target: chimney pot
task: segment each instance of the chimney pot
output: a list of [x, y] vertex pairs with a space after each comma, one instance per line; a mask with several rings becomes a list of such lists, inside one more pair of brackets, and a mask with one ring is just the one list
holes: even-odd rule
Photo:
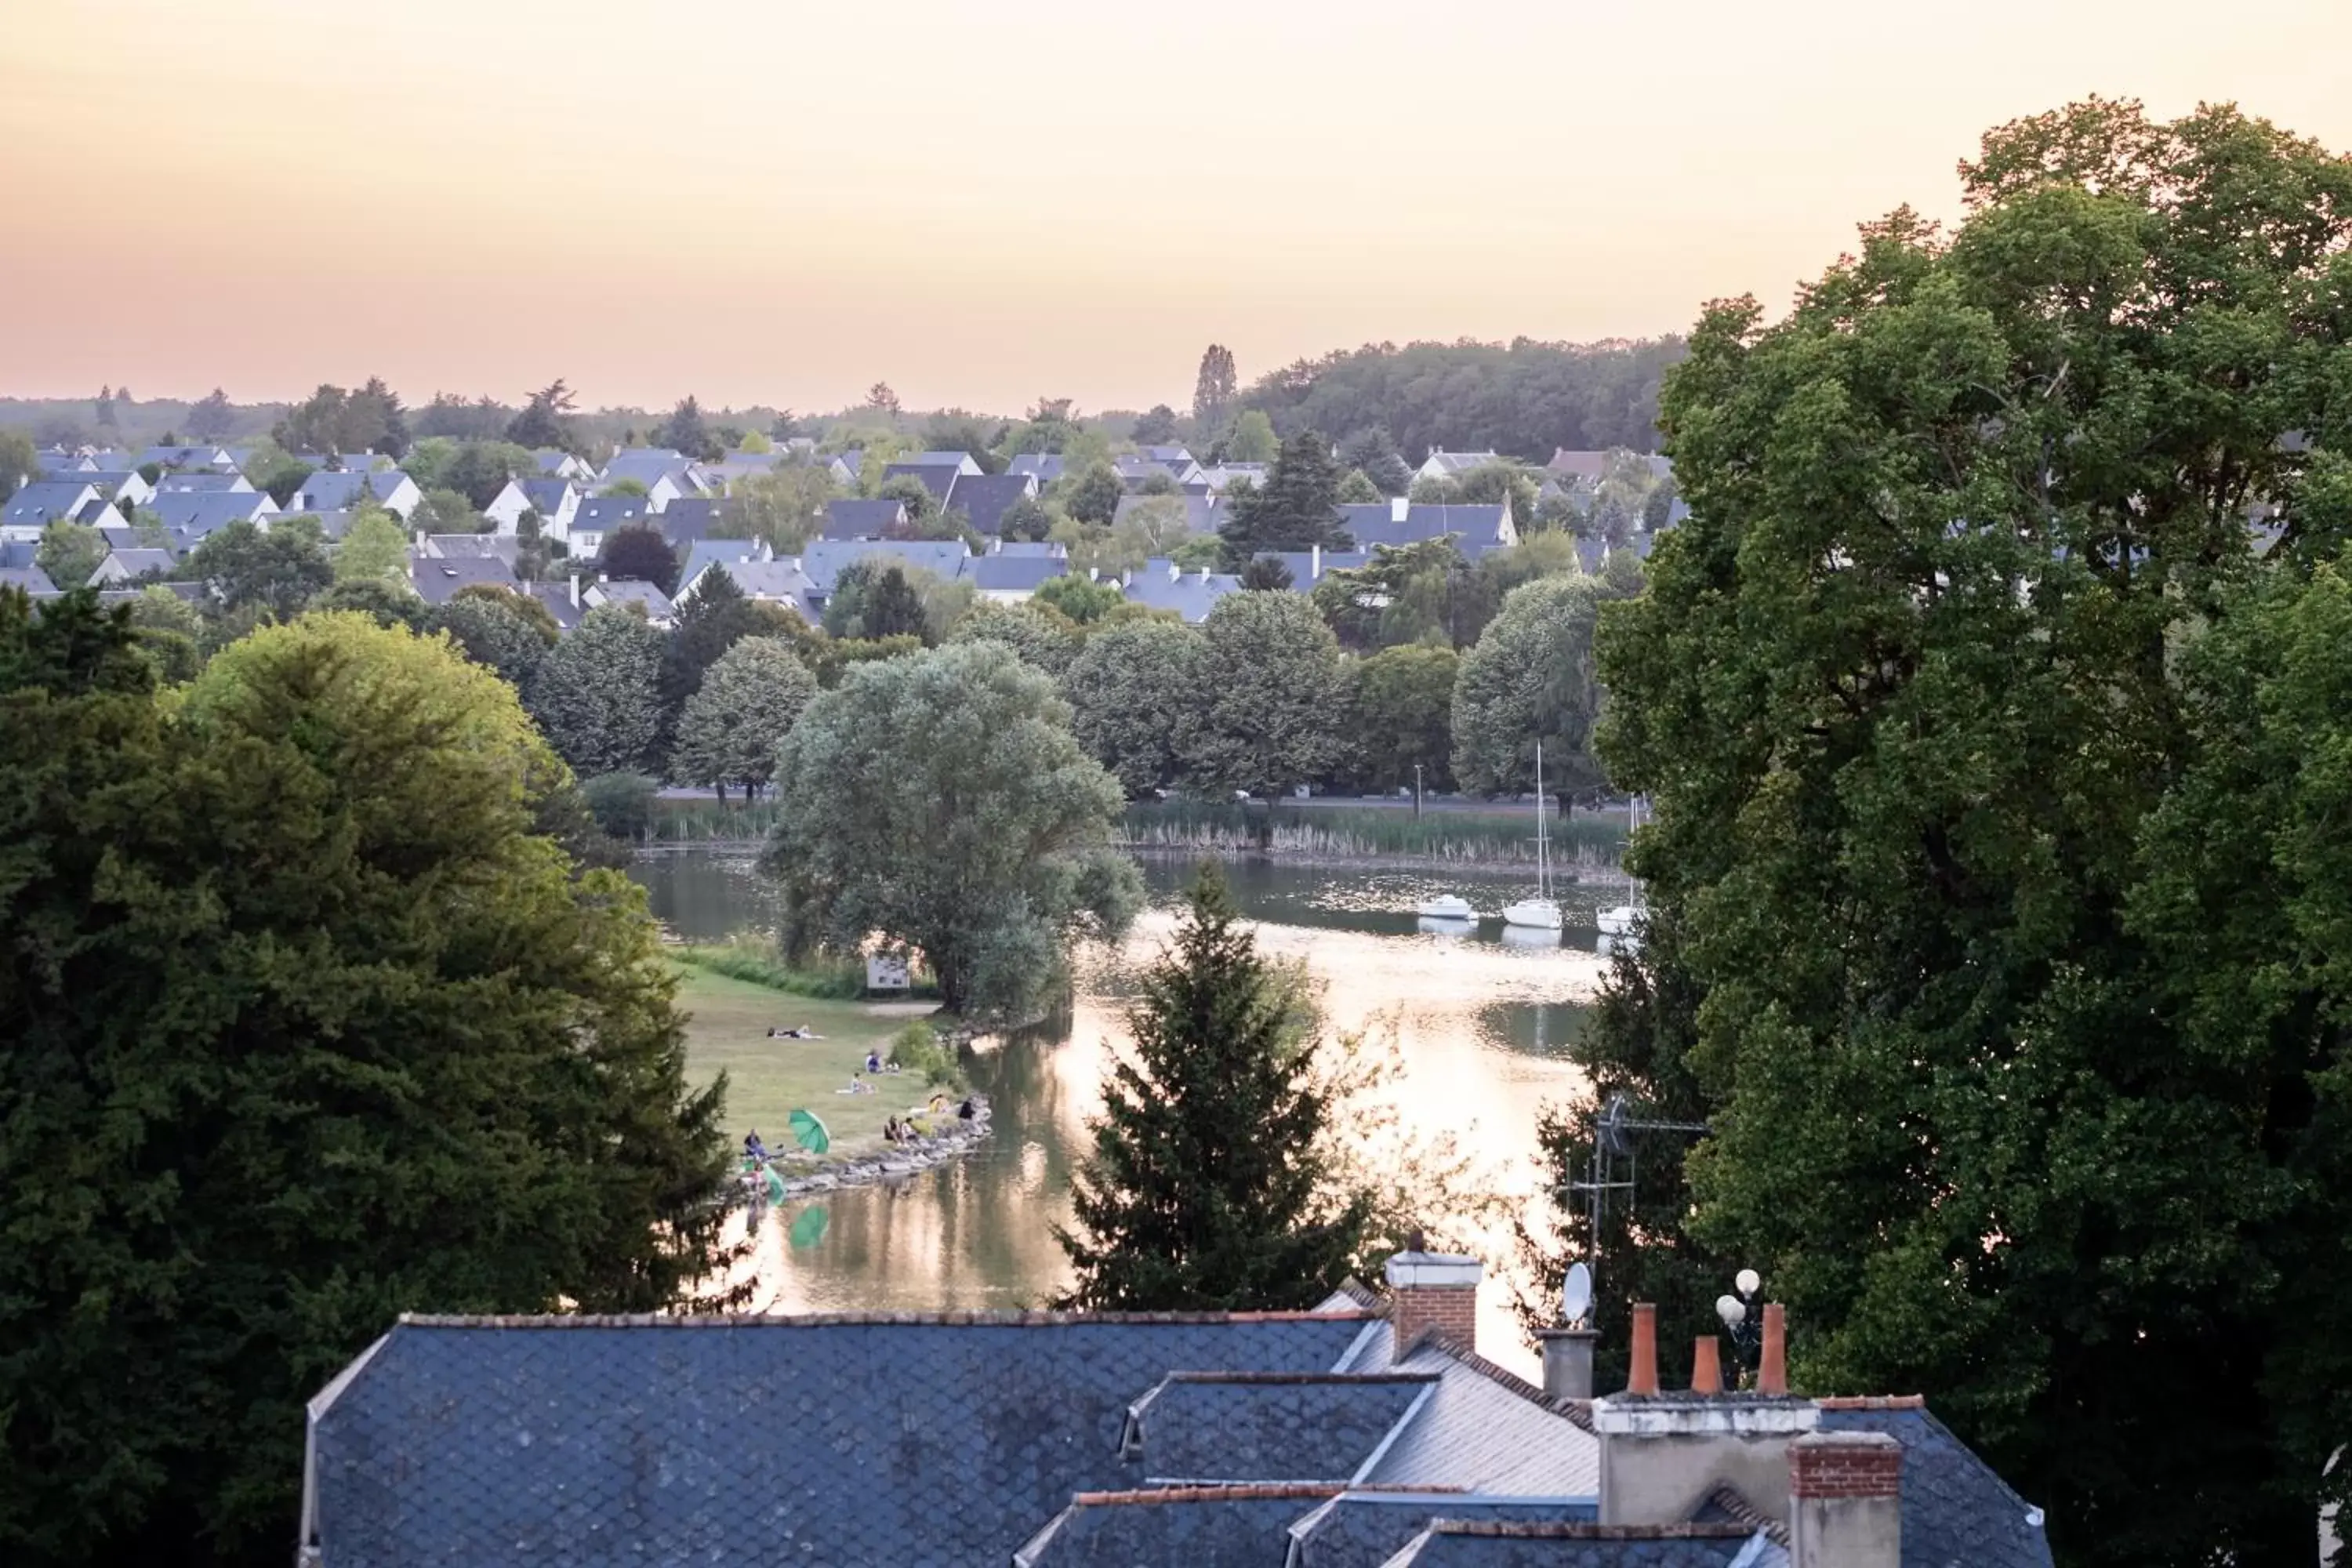
[[1789, 1392], [1786, 1366], [1785, 1316], [1783, 1305], [1777, 1303], [1766, 1303], [1763, 1308], [1760, 1351], [1757, 1384], [1758, 1393], [1769, 1395], [1784, 1395]]
[[1656, 1307], [1651, 1303], [1637, 1303], [1633, 1306], [1629, 1376], [1626, 1394], [1639, 1396], [1656, 1395], [1659, 1391], [1656, 1344]]
[[1590, 1330], [1556, 1327], [1537, 1330], [1541, 1345], [1544, 1392], [1552, 1399], [1590, 1400], [1594, 1393], [1593, 1356], [1597, 1334]]
[[1385, 1275], [1391, 1295], [1391, 1323], [1398, 1353], [1423, 1332], [1434, 1329], [1461, 1349], [1475, 1350], [1476, 1295], [1484, 1267], [1476, 1258], [1422, 1251], [1417, 1248], [1395, 1254], [1385, 1266]]
[[1691, 1392], [1702, 1394], [1720, 1394], [1723, 1391], [1719, 1341], [1716, 1335], [1699, 1336], [1695, 1342]]

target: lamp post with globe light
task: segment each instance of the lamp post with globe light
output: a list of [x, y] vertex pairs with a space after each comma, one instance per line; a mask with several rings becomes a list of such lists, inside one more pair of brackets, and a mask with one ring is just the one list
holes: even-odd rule
[[1761, 1283], [1759, 1275], [1752, 1268], [1741, 1268], [1733, 1279], [1736, 1293], [1727, 1293], [1717, 1298], [1715, 1308], [1732, 1342], [1735, 1363], [1741, 1370], [1740, 1380], [1745, 1383], [1751, 1380], [1760, 1357], [1761, 1322], [1754, 1305]]

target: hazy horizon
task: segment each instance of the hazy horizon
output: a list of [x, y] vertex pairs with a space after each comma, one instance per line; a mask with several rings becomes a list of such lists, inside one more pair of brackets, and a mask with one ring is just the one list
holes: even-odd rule
[[2162, 117], [2224, 100], [2340, 151], [2352, 147], [2352, 97], [2340, 90], [2352, 12], [2341, 0], [2244, 0], [2221, 29], [2181, 0], [1984, 0], [1965, 29], [1853, 0], [1795, 0], [1773, 15], [1725, 0], [1663, 0], [1638, 12], [1483, 0], [1430, 18], [1395, 0], [1265, 7], [1212, 0], [1171, 23], [1068, 3], [1004, 14], [959, 0], [914, 0], [890, 26], [801, 4], [684, 0], [654, 10], [605, 0], [415, 0], [395, 11], [331, 0], [218, 0], [197, 14], [163, 0], [43, 0], [0, 39], [0, 210], [29, 219], [0, 259], [0, 395], [71, 397], [125, 383], [139, 395], [285, 401], [380, 374], [415, 405], [437, 390], [511, 400], [560, 375], [591, 405], [847, 405], [887, 379], [908, 406], [1013, 412], [1047, 395], [1092, 409], [1186, 403], [1202, 346], [1231, 346], [1245, 382], [1293, 360], [1381, 340], [1644, 337], [1685, 330], [1706, 299], [1752, 291], [1776, 309], [1852, 240], [1853, 226], [1906, 201], [1937, 217], [1957, 215], [1955, 167], [1988, 126], [2094, 92], [2141, 98]]

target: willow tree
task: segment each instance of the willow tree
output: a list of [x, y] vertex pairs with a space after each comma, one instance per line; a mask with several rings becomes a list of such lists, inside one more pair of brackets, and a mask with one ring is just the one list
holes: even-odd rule
[[[2352, 164], [2227, 107], [2158, 124], [2132, 104], [2094, 100], [1995, 129], [1961, 171], [1968, 216], [1948, 234], [1904, 209], [1875, 225], [1775, 323], [1752, 299], [1711, 306], [1664, 393], [1662, 419], [1691, 518], [1659, 542], [1645, 597], [1605, 611], [1598, 657], [1611, 700], [1601, 744], [1616, 781], [1656, 804], [1633, 860], [1671, 940], [1645, 948], [1634, 978], [1656, 1005], [1604, 1009], [1590, 1052], [1603, 1073], [1658, 1077], [1714, 1124], [1689, 1157], [1690, 1240], [1762, 1268], [1791, 1308], [1797, 1372], [1816, 1391], [1922, 1391], [2048, 1513], [2061, 1559], [2076, 1564], [2310, 1561], [2323, 1465], [2347, 1434], [2320, 1379], [2352, 1256], [2337, 1199], [2352, 1127], [2336, 1021], [2352, 991], [2317, 966], [2298, 1007], [2224, 1017], [2231, 995], [2278, 995], [2282, 953], [2257, 942], [2201, 946], [2145, 911], [2153, 884], [2184, 878], [2161, 852], [2189, 822], [2179, 793], [2224, 745], [2185, 652], [2240, 612], [2247, 583], [2338, 552], [2352, 528], [2345, 389], [2352, 381]], [[2236, 808], [2218, 787], [2202, 805], [2217, 824]], [[1645, 1152], [1645, 1184], [1679, 1175]]]

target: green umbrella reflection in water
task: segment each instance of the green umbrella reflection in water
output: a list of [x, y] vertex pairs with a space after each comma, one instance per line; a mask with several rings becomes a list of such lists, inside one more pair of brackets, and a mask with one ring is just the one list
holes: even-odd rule
[[788, 1244], [793, 1249], [803, 1249], [815, 1246], [824, 1235], [829, 1222], [829, 1214], [826, 1207], [820, 1205], [804, 1209], [794, 1220], [788, 1231]]
[[806, 1109], [795, 1109], [789, 1114], [789, 1128], [792, 1135], [800, 1147], [813, 1153], [822, 1155], [829, 1151], [831, 1141], [829, 1131], [821, 1119]]

